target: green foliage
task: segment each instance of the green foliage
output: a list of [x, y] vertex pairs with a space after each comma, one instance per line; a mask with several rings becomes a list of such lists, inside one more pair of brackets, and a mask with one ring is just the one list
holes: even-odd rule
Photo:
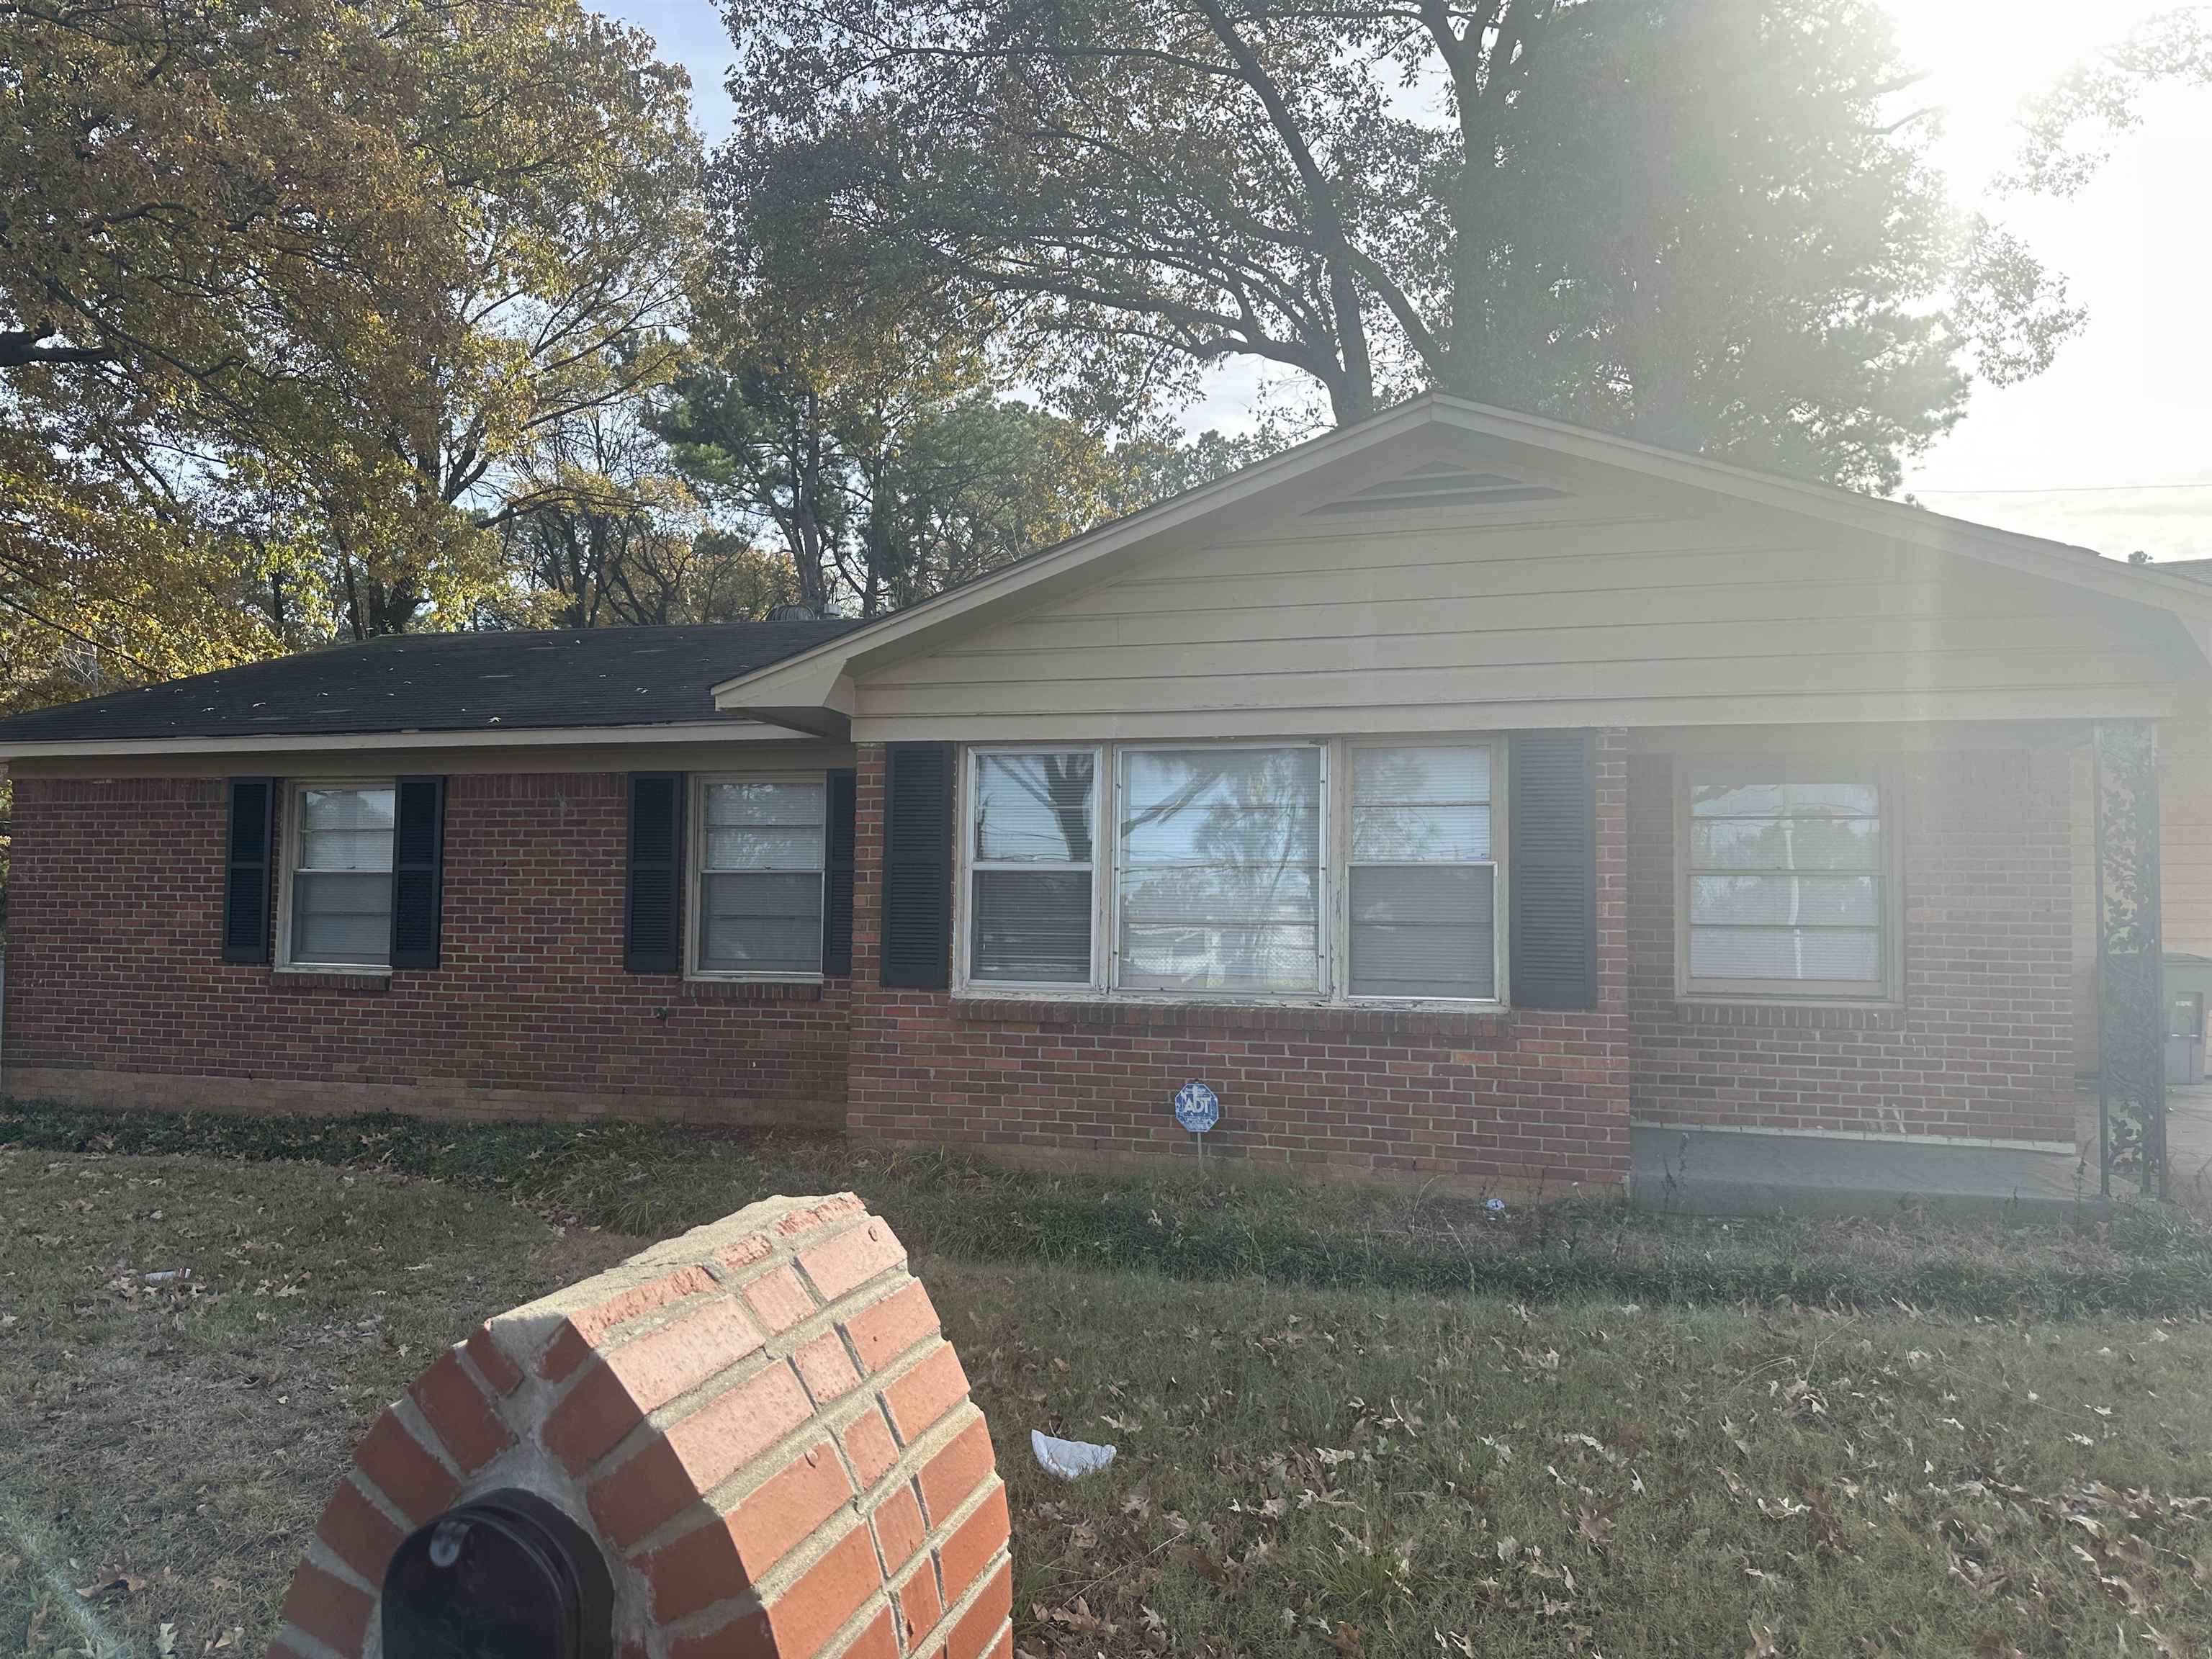
[[479, 609], [477, 625], [568, 628], [713, 623], [757, 618], [796, 597], [790, 564], [748, 537], [714, 526], [694, 484], [676, 470], [665, 446], [629, 410], [595, 408], [568, 416], [538, 446], [522, 476], [529, 505], [501, 522], [501, 533], [510, 582]]
[[498, 529], [563, 494], [529, 465], [562, 422], [633, 401], [669, 376], [698, 219], [696, 149], [683, 73], [654, 63], [647, 40], [565, 0], [353, 0], [179, 9], [148, 0], [34, 7], [0, 1], [9, 52], [0, 78], [0, 607], [10, 702], [57, 696], [64, 641], [98, 646], [104, 676], [157, 678], [325, 638], [462, 621], [505, 580]]
[[741, 118], [714, 167], [747, 203], [748, 242], [768, 263], [824, 240], [926, 270], [994, 315], [1066, 397], [1106, 405], [1187, 388], [1198, 368], [1237, 356], [1286, 366], [1322, 388], [1339, 422], [1425, 385], [1863, 489], [1893, 488], [1903, 460], [1957, 419], [1972, 380], [2033, 373], [2079, 320], [2049, 275], [1994, 227], [1954, 216], [1926, 160], [1924, 123], [1897, 118], [1893, 99], [1911, 80], [1874, 0], [1491, 0], [1395, 9], [1347, 0], [1288, 9], [1236, 0], [994, 0], [887, 10], [868, 0], [776, 0], [725, 9], [744, 58], [732, 81]]
[[[1112, 441], [1102, 427], [995, 391], [987, 316], [949, 301], [941, 289], [900, 283], [897, 267], [859, 267], [811, 243], [765, 252], [748, 269], [727, 260], [722, 275], [734, 285], [700, 307], [709, 319], [702, 355], [653, 420], [695, 495], [714, 511], [788, 558], [795, 599], [820, 614], [839, 610], [868, 617], [907, 605], [1231, 468], [1254, 451], [1210, 434], [1188, 446], [1160, 429]], [[743, 205], [732, 207], [727, 234], [738, 246], [758, 228]]]

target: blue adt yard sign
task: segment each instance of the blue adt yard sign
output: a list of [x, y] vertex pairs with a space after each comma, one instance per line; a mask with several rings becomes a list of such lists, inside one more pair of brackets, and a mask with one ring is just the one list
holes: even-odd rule
[[1218, 1125], [1221, 1115], [1220, 1102], [1213, 1091], [1203, 1082], [1194, 1080], [1186, 1084], [1176, 1095], [1173, 1104], [1174, 1114], [1179, 1124], [1194, 1135], [1202, 1135]]

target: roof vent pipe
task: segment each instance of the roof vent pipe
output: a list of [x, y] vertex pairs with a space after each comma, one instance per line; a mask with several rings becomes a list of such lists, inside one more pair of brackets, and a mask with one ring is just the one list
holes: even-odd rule
[[804, 603], [788, 603], [776, 605], [768, 613], [766, 619], [770, 622], [808, 621], [819, 619], [812, 607]]

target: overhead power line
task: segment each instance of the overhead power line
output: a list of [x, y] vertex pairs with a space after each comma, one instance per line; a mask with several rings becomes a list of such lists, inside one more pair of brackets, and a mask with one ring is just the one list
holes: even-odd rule
[[1984, 489], [1913, 489], [1907, 493], [1923, 495], [2008, 495], [2123, 492], [2159, 490], [2212, 490], [2212, 481], [2191, 482], [2138, 483], [2096, 486], [2029, 487]]

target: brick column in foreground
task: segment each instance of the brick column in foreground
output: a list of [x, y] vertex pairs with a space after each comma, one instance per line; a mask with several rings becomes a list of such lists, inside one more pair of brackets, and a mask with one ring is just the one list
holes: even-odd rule
[[404, 1535], [459, 1502], [518, 1488], [557, 1505], [598, 1541], [614, 1580], [615, 1642], [623, 1659], [1000, 1659], [1012, 1654], [1008, 1510], [987, 1428], [927, 1292], [890, 1229], [852, 1196], [769, 1200], [669, 1242], [557, 1294], [493, 1319], [435, 1362], [364, 1437], [292, 1582], [273, 1659], [380, 1659], [377, 1597], [386, 1566]]

